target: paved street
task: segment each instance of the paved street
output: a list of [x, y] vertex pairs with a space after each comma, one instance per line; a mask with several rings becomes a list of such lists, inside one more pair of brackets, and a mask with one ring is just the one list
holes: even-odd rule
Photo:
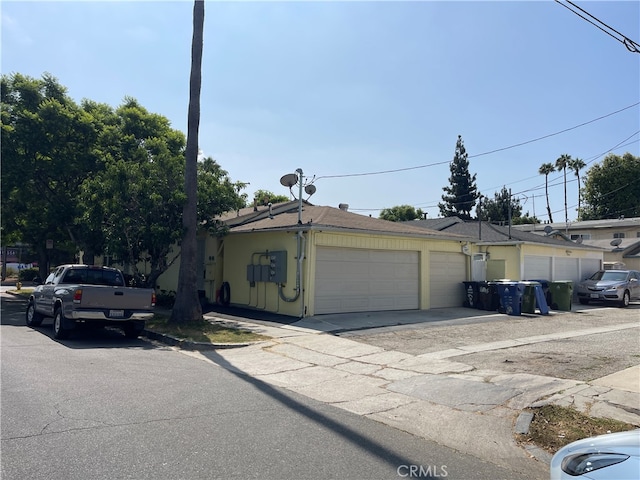
[[65, 342], [54, 341], [49, 323], [35, 330], [23, 326], [23, 302], [3, 294], [1, 335], [2, 479], [188, 479], [203, 478], [318, 479], [329, 478], [362, 479], [422, 478], [483, 479], [511, 479], [544, 478], [545, 468], [532, 462], [532, 471], [517, 472], [379, 422], [243, 373], [224, 356], [212, 351], [206, 356], [182, 352], [144, 340], [127, 340], [117, 331], [108, 330], [80, 333]]

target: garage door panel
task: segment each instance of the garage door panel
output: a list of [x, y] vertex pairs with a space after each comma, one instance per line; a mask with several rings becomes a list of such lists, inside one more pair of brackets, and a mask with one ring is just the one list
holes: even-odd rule
[[326, 247], [318, 247], [316, 254], [316, 269], [315, 302], [314, 310], [315, 314], [410, 309], [419, 309], [419, 253], [414, 251], [389, 251], [358, 249], [346, 249]]
[[430, 294], [430, 308], [454, 307], [461, 306], [464, 300], [464, 290], [462, 282], [466, 281], [466, 256], [461, 254], [438, 252], [431, 252], [429, 262]]
[[528, 279], [549, 280], [552, 278], [551, 265], [551, 257], [546, 256], [529, 255], [525, 255], [524, 260], [524, 264], [523, 279]]

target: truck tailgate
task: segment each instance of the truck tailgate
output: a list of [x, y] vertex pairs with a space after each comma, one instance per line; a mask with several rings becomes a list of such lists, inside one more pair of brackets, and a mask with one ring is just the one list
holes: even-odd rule
[[82, 295], [80, 306], [82, 308], [113, 309], [138, 310], [146, 310], [151, 309], [152, 295], [153, 291], [149, 289], [141, 289], [129, 287], [111, 287], [101, 286], [81, 285]]

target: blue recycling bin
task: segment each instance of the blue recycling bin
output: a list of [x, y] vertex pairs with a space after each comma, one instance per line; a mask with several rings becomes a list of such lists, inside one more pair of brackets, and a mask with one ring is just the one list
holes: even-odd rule
[[520, 316], [522, 311], [522, 299], [525, 288], [524, 284], [517, 282], [499, 282], [496, 284], [500, 300], [500, 307], [499, 312], [514, 316]]

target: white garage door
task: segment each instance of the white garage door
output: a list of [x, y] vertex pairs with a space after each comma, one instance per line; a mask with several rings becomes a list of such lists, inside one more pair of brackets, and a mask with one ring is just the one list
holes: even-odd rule
[[553, 281], [570, 280], [574, 282], [580, 281], [579, 268], [579, 260], [576, 258], [571, 258], [555, 257], [554, 262], [554, 272]]
[[523, 280], [546, 280], [550, 281], [552, 277], [551, 257], [545, 256], [525, 255], [524, 262], [524, 269], [522, 277]]
[[314, 313], [318, 314], [415, 309], [419, 309], [419, 256], [417, 251], [393, 251], [318, 247], [316, 252], [315, 301]]
[[463, 306], [465, 292], [463, 283], [466, 279], [466, 256], [462, 254], [438, 252], [432, 252], [430, 255], [429, 269], [430, 285], [430, 308], [455, 307]]

